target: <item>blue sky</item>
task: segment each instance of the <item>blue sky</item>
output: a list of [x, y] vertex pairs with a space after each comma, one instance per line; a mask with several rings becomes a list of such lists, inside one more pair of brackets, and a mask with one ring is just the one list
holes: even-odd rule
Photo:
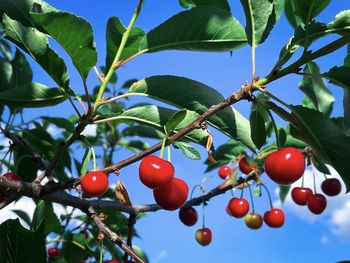
[[[256, 231], [245, 228], [244, 221], [228, 217], [224, 209], [231, 196], [227, 193], [212, 200], [206, 209], [206, 223], [213, 233], [213, 243], [207, 247], [200, 247], [193, 238], [196, 229], [201, 227], [201, 222], [190, 228], [182, 225], [178, 218], [178, 213], [161, 211], [157, 213], [152, 213], [138, 222], [137, 228], [141, 238], [134, 242], [145, 250], [153, 263], [163, 262], [254, 262], [334, 262], [340, 260], [349, 259], [350, 225], [347, 221], [350, 215], [350, 199], [346, 196], [333, 198], [325, 214], [320, 216], [313, 216], [305, 209], [294, 206], [288, 198], [284, 207], [287, 217], [285, 226], [280, 229], [271, 229], [265, 226]], [[217, 89], [226, 97], [239, 88], [244, 82], [249, 80], [251, 75], [250, 48], [246, 47], [233, 53], [209, 53], [170, 51], [143, 55], [132, 61], [118, 71], [119, 84], [130, 78], [143, 78], [154, 75], [169, 74], [188, 77], [197, 80]], [[87, 19], [92, 24], [99, 57], [99, 66], [104, 65], [105, 57], [105, 25], [109, 17], [117, 16], [127, 25], [137, 1], [133, 0], [73, 1], [50, 0], [49, 3], [58, 8], [74, 13]], [[257, 74], [261, 76], [267, 74], [277, 59], [279, 51], [292, 35], [294, 31], [283, 15], [266, 42], [257, 49]], [[176, 13], [182, 11], [176, 0], [172, 1], [147, 0], [136, 24], [147, 32]], [[193, 161], [185, 158], [179, 152], [172, 150], [172, 159], [177, 176], [187, 181], [191, 188], [205, 176], [203, 161]], [[153, 203], [153, 194], [140, 183], [137, 174], [138, 164], [134, 164], [122, 170], [120, 178], [126, 186], [134, 204]], [[269, 90], [289, 103], [299, 103], [303, 96], [296, 87], [301, 78], [297, 76], [288, 76], [271, 84]], [[350, 8], [350, 1], [333, 0], [325, 13], [321, 14], [317, 21], [330, 22], [339, 11]], [[333, 66], [342, 64], [346, 51], [342, 49], [318, 61], [322, 71], [326, 71]], [[334, 115], [342, 115], [342, 91], [339, 87], [329, 86], [336, 97]], [[33, 62], [34, 80], [54, 86], [52, 80]], [[70, 64], [69, 70], [73, 89], [82, 92], [82, 86], [77, 73]], [[66, 103], [47, 110], [48, 114], [55, 116], [64, 109], [66, 117], [74, 112]], [[244, 15], [238, 1], [230, 1], [233, 14], [244, 25]], [[265, 195], [256, 201], [257, 211], [263, 213], [269, 206]], [[215, 171], [205, 184], [208, 190], [221, 182]], [[250, 105], [245, 101], [234, 106], [248, 118]], [[228, 139], [214, 130], [216, 146], [223, 143]], [[266, 181], [277, 205], [276, 188], [265, 176]], [[98, 82], [95, 75], [91, 73], [88, 80], [91, 90]], [[113, 159], [117, 161], [130, 156], [131, 152], [121, 152]], [[41, 111], [27, 110], [27, 118], [40, 115]], [[315, 48], [335, 37], [328, 37], [314, 45]], [[70, 61], [61, 49], [59, 49], [63, 57]], [[142, 99], [134, 98], [132, 102], [138, 102]], [[205, 152], [201, 150], [202, 156], [206, 156]]]

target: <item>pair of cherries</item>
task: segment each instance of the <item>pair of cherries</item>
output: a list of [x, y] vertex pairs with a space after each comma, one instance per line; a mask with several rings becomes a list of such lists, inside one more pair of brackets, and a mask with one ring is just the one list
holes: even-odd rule
[[189, 189], [185, 181], [181, 179], [173, 177], [175, 171], [173, 165], [168, 161], [153, 155], [149, 155], [144, 158], [141, 162], [139, 168], [139, 177], [142, 183], [149, 188], [153, 190], [153, 195], [156, 202], [162, 209], [173, 211], [179, 208], [186, 202], [188, 195]]

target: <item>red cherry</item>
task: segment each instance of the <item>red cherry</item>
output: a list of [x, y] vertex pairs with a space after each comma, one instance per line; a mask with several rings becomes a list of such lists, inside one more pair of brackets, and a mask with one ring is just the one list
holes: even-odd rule
[[153, 191], [154, 198], [156, 202], [162, 209], [169, 210], [175, 210], [179, 208], [186, 202], [188, 195], [189, 190], [187, 184], [182, 180], [178, 178], [173, 178], [168, 184], [164, 186]]
[[253, 170], [257, 168], [257, 163], [255, 162], [250, 166], [246, 158], [247, 157], [243, 157], [239, 159], [238, 164], [239, 168], [242, 173], [247, 174], [251, 173]]
[[88, 196], [91, 197], [95, 197], [103, 195], [107, 190], [108, 188], [108, 179], [107, 175], [103, 172], [97, 171], [93, 171], [84, 175], [81, 180], [82, 191]]
[[327, 201], [324, 195], [320, 194], [315, 194], [308, 198], [307, 205], [310, 211], [315, 214], [320, 214], [325, 210], [327, 205]]
[[152, 189], [156, 189], [163, 186], [167, 184], [171, 181], [174, 176], [174, 169], [173, 165], [169, 162], [163, 159], [153, 155], [149, 155], [144, 158], [141, 162], [139, 168], [139, 176], [142, 183], [146, 186]]
[[118, 263], [120, 262], [116, 259], [113, 259], [109, 260], [103, 262], [105, 263]]
[[233, 216], [232, 215], [229, 208], [229, 204], [227, 204], [226, 207], [226, 212], [229, 216]]
[[51, 257], [59, 257], [59, 249], [55, 248], [56, 247], [52, 247], [48, 249], [48, 256]]
[[258, 229], [262, 226], [263, 222], [262, 216], [260, 214], [256, 213], [250, 213], [246, 215], [245, 219], [245, 223], [248, 228], [253, 229]]
[[223, 179], [225, 179], [228, 177], [226, 176], [230, 176], [232, 173], [233, 172], [230, 166], [228, 165], [224, 165], [220, 167], [218, 171], [218, 175]]
[[291, 184], [301, 178], [304, 173], [305, 169], [305, 164], [304, 155], [297, 149], [293, 147], [287, 147], [270, 154], [265, 160], [264, 166], [266, 174], [270, 177], [270, 179], [277, 183], [282, 185]]
[[329, 196], [334, 196], [338, 195], [341, 191], [342, 185], [341, 187], [341, 182], [336, 178], [330, 178], [325, 180], [324, 180], [321, 185], [321, 188], [324, 193]]
[[249, 211], [249, 203], [246, 199], [242, 198], [232, 198], [229, 202], [228, 207], [230, 212], [234, 217], [239, 218], [244, 217]]
[[210, 229], [208, 228], [201, 228], [203, 229], [198, 229], [195, 234], [195, 238], [198, 243], [203, 246], [206, 246], [210, 244], [212, 240], [212, 233]]
[[277, 228], [281, 227], [284, 223], [285, 221], [285, 217], [284, 213], [281, 209], [275, 208], [265, 212], [264, 215], [263, 219], [265, 223], [269, 226], [273, 228]]
[[294, 202], [299, 205], [303, 206], [307, 204], [307, 201], [309, 197], [313, 195], [313, 191], [309, 188], [299, 187], [294, 187], [291, 192], [291, 195]]
[[179, 217], [182, 223], [188, 226], [192, 226], [197, 223], [198, 218], [198, 214], [196, 210], [192, 207], [182, 207], [179, 211]]

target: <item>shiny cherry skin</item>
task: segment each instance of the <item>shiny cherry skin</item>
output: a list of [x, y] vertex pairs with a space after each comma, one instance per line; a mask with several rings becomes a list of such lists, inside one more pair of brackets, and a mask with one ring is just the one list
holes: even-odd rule
[[282, 210], [277, 208], [274, 208], [270, 210], [265, 212], [263, 218], [264, 221], [269, 227], [274, 228], [278, 228], [284, 225], [285, 220], [285, 216], [283, 211]]
[[198, 214], [196, 210], [192, 207], [182, 207], [179, 211], [179, 217], [181, 222], [187, 226], [191, 226], [195, 225], [198, 219]]
[[245, 219], [245, 223], [248, 228], [253, 229], [253, 230], [258, 229], [262, 226], [263, 222], [262, 216], [260, 214], [256, 213], [250, 213], [246, 215]]
[[309, 197], [313, 195], [313, 191], [309, 188], [305, 187], [294, 187], [291, 192], [291, 196], [294, 202], [299, 205], [303, 206], [307, 204], [307, 201]]
[[118, 263], [120, 262], [116, 259], [113, 259], [109, 260], [103, 262], [105, 263]]
[[[8, 172], [3, 175], [2, 176], [2, 177], [6, 177], [7, 179], [12, 180], [20, 181], [22, 179], [19, 176], [12, 172]], [[4, 195], [0, 195], [0, 203], [4, 202], [9, 196], [9, 194], [2, 194]]]
[[229, 208], [229, 204], [227, 204], [226, 207], [226, 212], [229, 216], [233, 216], [232, 215]]
[[84, 175], [81, 180], [81, 184], [82, 190], [87, 196], [91, 197], [95, 197], [103, 195], [107, 190], [108, 188], [108, 179], [107, 175], [103, 172], [97, 171], [91, 171]]
[[310, 211], [315, 214], [320, 214], [326, 209], [327, 205], [327, 201], [324, 195], [320, 194], [315, 194], [310, 197], [309, 198], [307, 202], [307, 206]]
[[189, 189], [186, 183], [182, 180], [178, 178], [173, 178], [169, 183], [162, 187], [154, 190], [153, 191], [154, 198], [156, 202], [162, 209], [171, 211], [179, 208], [186, 202], [188, 195]]
[[229, 201], [228, 206], [228, 208], [232, 216], [236, 217], [237, 218], [241, 218], [245, 216], [249, 211], [249, 203], [246, 199], [242, 198], [233, 198]]
[[278, 184], [285, 185], [291, 184], [298, 180], [304, 174], [305, 168], [305, 162], [304, 155], [297, 149], [293, 147], [287, 147], [279, 150], [270, 154], [265, 160], [264, 164], [264, 168], [266, 173], [270, 178], [272, 180]]
[[337, 178], [329, 178], [325, 180], [321, 183], [321, 188], [323, 192], [324, 193], [329, 196], [334, 196], [338, 195], [341, 191], [342, 188], [341, 183]]
[[51, 257], [59, 257], [60, 254], [59, 249], [55, 248], [56, 247], [52, 247], [48, 249], [48, 256]]
[[174, 175], [174, 168], [172, 164], [168, 161], [153, 155], [149, 155], [144, 158], [141, 162], [139, 168], [139, 177], [142, 183], [146, 186], [151, 189], [156, 189], [161, 187], [169, 183], [173, 179]]
[[202, 229], [198, 229], [195, 234], [195, 238], [198, 243], [203, 246], [206, 246], [210, 244], [212, 240], [212, 233], [210, 229], [208, 228], [200, 228]]
[[218, 175], [223, 179], [225, 179], [232, 174], [233, 171], [232, 170], [230, 166], [228, 165], [224, 165], [220, 167], [218, 171]]
[[246, 158], [247, 157], [243, 157], [239, 159], [238, 164], [239, 168], [242, 173], [247, 175], [248, 174], [252, 172], [253, 170], [257, 168], [257, 163], [255, 162], [251, 165], [250, 166]]

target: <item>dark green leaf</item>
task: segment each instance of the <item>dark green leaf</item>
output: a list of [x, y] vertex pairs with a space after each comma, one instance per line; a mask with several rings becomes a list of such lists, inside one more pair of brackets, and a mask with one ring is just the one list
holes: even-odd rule
[[201, 155], [200, 154], [194, 147], [187, 143], [183, 142], [181, 142], [177, 141], [176, 143], [175, 141], [175, 145], [180, 149], [184, 156], [188, 157], [189, 158], [195, 160], [199, 160], [201, 159]]
[[21, 219], [29, 226], [31, 225], [31, 220], [29, 216], [25, 211], [21, 210], [16, 210], [16, 209], [11, 211], [14, 213]]
[[253, 108], [250, 117], [250, 121], [251, 137], [256, 147], [259, 149], [265, 144], [267, 136], [266, 135], [266, 130], [264, 117], [262, 111], [267, 111], [258, 104], [253, 104]]
[[249, 45], [253, 47], [257, 47], [261, 43], [267, 38], [274, 25], [276, 21], [276, 17], [275, 12], [274, 5], [272, 0], [240, 0], [244, 10], [246, 19], [246, 25], [245, 29], [247, 36]]
[[283, 11], [285, 3], [285, 0], [273, 0], [275, 12], [276, 19], [276, 23], [278, 21]]
[[303, 24], [303, 23], [300, 17], [295, 14], [295, 10], [293, 2], [293, 0], [285, 0], [285, 10], [286, 16], [290, 24], [295, 28]]
[[124, 148], [125, 148], [135, 153], [137, 153], [144, 150], [148, 149], [150, 147], [148, 143], [142, 141], [136, 140], [128, 141], [124, 140], [120, 140], [117, 144]]
[[328, 79], [330, 83], [334, 84], [346, 89], [350, 89], [350, 78], [349, 80], [350, 69], [349, 67], [341, 66], [339, 67], [334, 67], [330, 69], [327, 73], [322, 74], [322, 76]]
[[245, 149], [242, 145], [237, 142], [233, 140], [229, 140], [227, 143], [222, 145], [217, 148], [215, 152], [214, 157], [217, 162], [217, 163], [214, 164], [207, 160], [205, 162], [208, 166], [205, 172], [208, 172], [221, 166], [222, 165], [227, 164], [232, 161], [236, 160], [238, 156], [245, 153]]
[[125, 82], [121, 87], [123, 89], [129, 89], [130, 87], [133, 83], [138, 81], [138, 79], [130, 79], [126, 81]]
[[45, 236], [53, 232], [57, 232], [60, 228], [60, 222], [53, 210], [52, 203], [50, 203], [46, 201], [40, 200], [37, 204], [36, 208], [33, 215], [33, 219], [31, 227], [32, 230], [36, 232], [41, 231]]
[[61, 89], [57, 88], [49, 88], [39, 83], [30, 83], [21, 86], [16, 89], [11, 89], [0, 92], [0, 102], [4, 103], [4, 104], [14, 108], [35, 108], [53, 106], [63, 102], [67, 99], [63, 94]]
[[106, 117], [115, 116], [115, 115], [120, 113], [124, 111], [124, 109], [125, 105], [122, 103], [113, 103], [109, 104], [103, 105], [99, 107], [98, 108], [97, 112], [98, 112], [100, 116]]
[[307, 0], [309, 1], [301, 0], [292, 0], [294, 8], [295, 14], [297, 16], [302, 20], [304, 24], [306, 24], [321, 13], [329, 4], [332, 0]]
[[57, 126], [58, 127], [63, 129], [68, 132], [73, 133], [74, 131], [74, 127], [73, 123], [72, 123], [68, 120], [64, 118], [48, 117], [42, 117], [42, 119], [51, 123]]
[[178, 126], [185, 118], [187, 114], [187, 110], [182, 110], [178, 112], [177, 112], [172, 116], [170, 118], [167, 122], [165, 126], [165, 127], [167, 134], [168, 134]]
[[330, 22], [327, 26], [330, 31], [333, 31], [339, 34], [343, 35], [348, 34], [350, 30], [349, 25], [350, 27], [350, 10], [344, 10], [337, 14], [334, 20]]
[[8, 39], [14, 43], [31, 56], [34, 60], [38, 62], [43, 69], [53, 78], [58, 85], [64, 88], [67, 93], [73, 93], [68, 86], [69, 84], [69, 78], [66, 66], [63, 60], [49, 47], [48, 43], [48, 39], [46, 35], [33, 28], [29, 27], [25, 27], [16, 21], [11, 19], [5, 15], [3, 19], [4, 25], [4, 37]]
[[187, 8], [191, 5], [194, 6], [211, 6], [222, 9], [226, 11], [231, 13], [231, 10], [227, 0], [181, 0], [180, 3], [182, 7]]
[[45, 241], [43, 236], [39, 233], [33, 232], [26, 229], [22, 227], [18, 219], [14, 220], [8, 220], [0, 225], [0, 263], [18, 263], [22, 262], [31, 263], [46, 263], [46, 254]]
[[72, 59], [74, 65], [83, 78], [86, 79], [91, 68], [95, 66], [97, 61], [97, 55], [93, 38], [92, 26], [85, 20], [72, 14], [64, 12], [49, 12], [47, 13], [31, 13], [33, 17], [45, 30], [52, 37], [65, 49]]
[[[107, 22], [106, 37], [107, 48], [106, 65], [106, 69], [105, 73], [108, 71], [112, 64], [115, 56], [117, 52], [122, 39], [123, 34], [126, 30], [126, 28], [122, 23], [119, 18], [115, 17], [111, 17]], [[133, 27], [129, 35], [129, 37], [126, 43], [120, 58], [120, 61], [125, 59], [133, 55], [139, 51], [139, 45], [142, 38], [145, 34], [141, 28], [137, 27]]]
[[124, 137], [133, 136], [158, 139], [160, 140], [164, 137], [164, 133], [161, 132], [152, 128], [145, 126], [138, 125], [136, 126], [132, 126], [125, 128], [122, 132], [122, 133]]
[[15, 56], [14, 58], [11, 62], [12, 66], [12, 74], [10, 84], [11, 88], [15, 89], [20, 88], [21, 85], [29, 84], [32, 80], [33, 75], [29, 64], [24, 55], [17, 49], [16, 50]]
[[14, 152], [14, 157], [15, 171], [17, 175], [21, 177], [21, 179], [27, 182], [31, 182], [36, 178], [38, 170], [38, 164], [33, 155], [24, 145], [17, 145]]
[[238, 21], [227, 12], [221, 9], [210, 6], [200, 6], [187, 11], [182, 12], [174, 16], [159, 26], [152, 30], [144, 36], [140, 44], [140, 51], [153, 52], [163, 50], [185, 50], [208, 51], [228, 51], [242, 47], [247, 43], [246, 36], [244, 30]]
[[[221, 94], [212, 88], [193, 80], [181, 77], [171, 76], [155, 76], [141, 80], [133, 84], [129, 92], [147, 94], [148, 96], [175, 106], [182, 109], [185, 108], [197, 112], [198, 114], [202, 114], [208, 111], [211, 106], [221, 102], [225, 99]], [[254, 151], [256, 147], [250, 137], [250, 125], [248, 120], [232, 107], [229, 107], [219, 112], [208, 120], [208, 123], [227, 135], [237, 140]]]
[[63, 237], [63, 239], [67, 242], [63, 242], [62, 249], [62, 253], [67, 261], [73, 263], [77, 263], [82, 259], [84, 259], [90, 255], [90, 251], [86, 243], [86, 239], [84, 235], [85, 234], [74, 234], [70, 232], [66, 232]]
[[80, 171], [80, 175], [85, 175], [87, 173], [91, 157], [92, 156], [92, 152], [90, 147], [88, 147], [87, 149], [86, 147], [85, 153], [82, 160], [82, 166]]
[[289, 185], [280, 185], [279, 188], [280, 189], [279, 194], [280, 199], [282, 203], [283, 204], [290, 190], [291, 186]]
[[322, 163], [331, 165], [339, 174], [343, 180], [346, 186], [348, 192], [350, 188], [350, 184], [349, 167], [347, 163], [350, 157], [350, 140], [339, 127], [334, 124], [334, 122], [325, 115], [317, 111], [299, 106], [290, 106], [293, 112], [292, 113], [293, 117], [298, 120], [297, 126], [291, 126], [291, 134], [295, 137], [304, 141], [310, 145], [316, 158]]
[[[128, 109], [122, 113], [112, 118], [116, 123], [130, 123], [128, 124], [136, 123], [150, 127], [156, 129], [161, 132], [164, 132], [164, 126], [168, 120], [176, 111], [161, 107], [150, 105], [141, 106]], [[187, 139], [205, 146], [207, 142], [208, 133], [200, 129], [196, 129], [185, 136], [186, 140]], [[176, 130], [180, 130], [185, 127], [197, 118], [199, 115], [192, 111], [187, 111], [186, 118], [178, 125]]]
[[349, 130], [350, 132], [350, 89], [344, 89], [343, 101], [344, 115], [344, 125], [348, 132]]
[[320, 70], [316, 63], [310, 62], [305, 65], [304, 71], [307, 75], [303, 77], [303, 80], [299, 83], [299, 87], [304, 93], [311, 101], [313, 105], [313, 108], [329, 116], [332, 112], [334, 100], [335, 100], [333, 96], [325, 84], [321, 75]]
[[10, 88], [10, 83], [12, 72], [12, 67], [10, 62], [0, 57], [0, 92], [2, 91]]
[[[1, 38], [0, 39], [0, 51], [6, 61], [8, 61], [12, 60], [12, 51], [11, 46], [8, 42]], [[0, 27], [3, 27], [1, 19], [0, 20]], [[2, 17], [1, 13], [0, 16], [1, 17]]]

